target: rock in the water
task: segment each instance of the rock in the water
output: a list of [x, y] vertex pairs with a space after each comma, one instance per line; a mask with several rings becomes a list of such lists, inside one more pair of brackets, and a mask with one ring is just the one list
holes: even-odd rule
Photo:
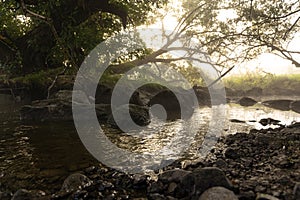
[[38, 190], [33, 190], [19, 189], [13, 196], [11, 200], [34, 200], [41, 199], [44, 195], [45, 197], [45, 192]]
[[26, 105], [21, 108], [20, 112], [21, 120], [26, 121], [61, 121], [59, 120], [68, 121], [73, 120], [72, 107], [72, 94], [74, 97], [74, 102], [76, 106], [84, 112], [82, 116], [86, 116], [84, 113], [88, 111], [87, 108], [91, 109], [93, 108], [84, 92], [80, 91], [72, 91], [62, 90], [55, 94], [54, 98], [50, 99], [34, 101], [33, 100], [32, 105]]
[[175, 193], [177, 198], [189, 197], [198, 198], [203, 192], [209, 188], [214, 187], [220, 186], [228, 189], [232, 189], [233, 187], [231, 183], [227, 178], [222, 170], [218, 168], [214, 167], [206, 167], [204, 168], [198, 168], [193, 171], [193, 172], [186, 175], [183, 178], [176, 189]]
[[281, 110], [286, 111], [290, 110], [290, 105], [292, 101], [293, 100], [268, 100], [270, 101], [266, 101], [262, 102], [262, 104], [268, 107], [271, 107], [272, 108]]
[[293, 101], [290, 106], [291, 110], [293, 110], [295, 112], [300, 113], [300, 101]]
[[238, 100], [238, 103], [242, 106], [252, 106], [256, 104], [257, 102], [257, 101], [249, 97], [242, 97], [242, 98]]
[[247, 123], [243, 120], [235, 119], [231, 119], [228, 121], [235, 123]]
[[90, 179], [84, 175], [77, 173], [73, 174], [72, 174], [65, 179], [62, 186], [61, 191], [73, 191], [89, 185], [93, 182]]
[[[132, 128], [135, 129], [132, 127], [130, 127], [130, 125], [132, 121], [136, 123], [137, 125], [141, 126], [145, 126], [149, 124], [150, 123], [150, 119], [149, 110], [148, 108], [144, 106], [140, 106], [132, 104], [128, 104], [117, 107], [115, 112], [118, 117], [119, 121], [116, 123], [115, 119], [116, 117], [111, 114], [108, 118], [107, 123], [117, 128], [121, 128], [118, 126], [125, 127], [129, 130]], [[129, 118], [128, 119], [127, 114], [129, 111], [130, 115], [131, 118]]]
[[[191, 117], [194, 112], [194, 109], [196, 101], [196, 96], [194, 96], [195, 98], [193, 102], [193, 95], [192, 91], [184, 90], [183, 89], [176, 91], [166, 90], [162, 91], [151, 98], [148, 104], [150, 106], [156, 105], [157, 104], [162, 106], [165, 110], [167, 115], [166, 119], [168, 120], [179, 119], [187, 119]], [[162, 116], [155, 116], [159, 118]], [[181, 103], [180, 101], [179, 99], [181, 99]]]
[[238, 200], [237, 196], [231, 191], [223, 187], [212, 187], [207, 190], [200, 196], [199, 200]]
[[259, 122], [260, 124], [264, 126], [269, 125], [273, 124], [271, 125], [277, 125], [281, 122], [278, 120], [277, 120], [270, 118], [263, 118], [265, 119], [261, 119]]
[[293, 190], [293, 195], [295, 200], [299, 200], [300, 198], [300, 183], [296, 183]]

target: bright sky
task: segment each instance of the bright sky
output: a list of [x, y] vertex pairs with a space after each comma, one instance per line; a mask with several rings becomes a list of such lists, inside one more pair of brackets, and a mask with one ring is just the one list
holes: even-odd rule
[[[268, 54], [266, 53], [261, 55], [257, 58], [247, 63], [243, 63], [242, 66], [236, 68], [229, 73], [232, 74], [239, 74], [241, 73], [261, 71], [277, 74], [300, 73], [300, 69], [293, 66], [291, 62], [278, 56], [273, 54]], [[177, 24], [177, 20], [176, 16], [180, 16], [179, 12], [180, 12], [181, 3], [180, 0], [172, 0], [173, 2], [171, 3], [173, 8], [176, 8], [176, 11], [169, 10], [166, 16], [162, 22], [160, 21], [148, 27], [157, 28], [161, 28], [163, 22], [165, 30], [173, 30]], [[299, 51], [300, 45], [300, 32], [289, 45], [289, 50], [295, 50]], [[233, 18], [236, 14], [231, 11], [225, 10], [219, 14], [219, 19], [225, 21], [229, 18]], [[297, 59], [300, 63], [300, 56], [298, 56]]]

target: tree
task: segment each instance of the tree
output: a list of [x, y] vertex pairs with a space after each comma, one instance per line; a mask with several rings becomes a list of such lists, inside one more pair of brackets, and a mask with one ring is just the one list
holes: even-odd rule
[[[171, 34], [165, 35], [167, 42], [163, 48], [153, 52], [142, 59], [138, 59], [124, 64], [112, 66], [112, 71], [116, 73], [121, 73], [130, 69], [135, 66], [151, 62], [172, 63], [180, 60], [189, 59], [202, 51], [202, 55], [206, 55], [212, 59], [202, 58], [198, 54], [198, 61], [203, 63], [208, 62], [215, 65], [215, 69], [219, 71], [221, 78], [227, 74], [235, 65], [255, 58], [262, 53], [273, 53], [291, 61], [295, 66], [300, 67], [299, 57], [300, 50], [294, 50], [288, 47], [291, 41], [300, 34], [300, 2], [297, 0], [283, 1], [244, 0], [220, 1], [198, 0], [183, 0], [183, 7], [185, 12], [181, 17], [178, 24]], [[165, 55], [174, 50], [173, 43], [184, 38], [185, 42], [180, 46], [176, 47], [176, 50], [188, 50], [186, 55], [178, 58], [166, 58]], [[197, 38], [197, 46], [191, 47], [188, 40], [192, 38]]]
[[300, 67], [300, 62], [296, 57], [300, 55], [300, 50], [295, 51], [289, 48], [290, 43], [300, 32], [300, 2], [297, 0], [275, 0], [271, 1], [255, 0], [242, 0], [220, 1], [197, 0], [193, 1], [188, 0], [184, 0], [183, 7], [191, 13], [190, 18], [186, 23], [185, 30], [199, 40], [199, 45], [214, 59], [216, 64], [223, 67], [228, 67], [240, 62], [246, 61], [254, 58], [258, 55], [264, 52], [273, 53], [291, 61], [295, 66]]
[[42, 69], [60, 67], [63, 65], [78, 67], [90, 50], [100, 42], [129, 25], [138, 25], [145, 22], [147, 18], [147, 13], [163, 4], [167, 0], [149, 1], [141, 1], [135, 0], [131, 1], [111, 0], [30, 0], [18, 0], [14, 1], [2, 0], [0, 7], [1, 14], [0, 17], [0, 63], [3, 65], [17, 66], [24, 73], [28, 73]]

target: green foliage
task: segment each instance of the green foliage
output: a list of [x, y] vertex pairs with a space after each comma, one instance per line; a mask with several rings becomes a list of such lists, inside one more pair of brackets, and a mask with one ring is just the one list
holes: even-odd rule
[[42, 70], [38, 72], [30, 74], [28, 74], [24, 76], [11, 79], [12, 83], [12, 84], [21, 85], [26, 85], [30, 87], [39, 86], [39, 87], [48, 88], [48, 87], [52, 82], [55, 76], [63, 69], [59, 68], [56, 68], [58, 69], [46, 70]]
[[[36, 63], [28, 63], [24, 66], [24, 62], [14, 62], [16, 60], [11, 58], [9, 64], [0, 55], [0, 62], [5, 70], [12, 71], [11, 66], [22, 72], [22, 67], [30, 67], [29, 72], [36, 71], [50, 66], [51, 68], [74, 65], [74, 61], [78, 67], [86, 55], [97, 45], [109, 37], [121, 31], [125, 23], [117, 11], [118, 9], [128, 14], [127, 19], [127, 27], [143, 24], [147, 19], [148, 14], [167, 2], [167, 0], [149, 1], [142, 1], [138, 0], [128, 1], [115, 0], [103, 1], [104, 6], [107, 2], [112, 5], [117, 10], [105, 11], [101, 11], [101, 7], [98, 12], [90, 12], [91, 8], [85, 8], [86, 3], [91, 3], [91, 1], [79, 0], [75, 1], [67, 0], [53, 0], [47, 1], [43, 0], [31, 1], [24, 1], [29, 4], [26, 7], [31, 11], [37, 14], [35, 17], [29, 14], [26, 18], [22, 9], [17, 1], [11, 1], [3, 0], [0, 5], [0, 42], [3, 41], [21, 54], [22, 61], [33, 51], [37, 58], [30, 59], [34, 62], [41, 58], [46, 59]], [[57, 36], [51, 27], [50, 29], [49, 21], [56, 27]], [[144, 50], [133, 55], [134, 59], [144, 53]], [[49, 26], [48, 29], [36, 29], [42, 26]], [[69, 3], [72, 7], [71, 11], [68, 7]], [[48, 23], [43, 19], [44, 17], [48, 19]], [[54, 40], [48, 42], [45, 40]], [[131, 59], [130, 55], [128, 58], [125, 59]], [[40, 53], [40, 55], [35, 54]]]
[[268, 74], [264, 75], [258, 74], [250, 73], [246, 75], [235, 76], [231, 76], [224, 79], [223, 80], [225, 86], [232, 89], [237, 90], [241, 90], [246, 91], [255, 87], [259, 87], [263, 89], [269, 90], [274, 89], [284, 89], [288, 90], [289, 89], [294, 90], [298, 88], [300, 84], [300, 74], [280, 75], [274, 76], [276, 75]]

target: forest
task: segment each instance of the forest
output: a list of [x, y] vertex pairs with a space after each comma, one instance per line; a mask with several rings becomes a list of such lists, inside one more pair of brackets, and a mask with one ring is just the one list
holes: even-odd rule
[[232, 0], [228, 1], [188, 0], [0, 0], [0, 192], [0, 199], [150, 199], [197, 199], [202, 200], [217, 199], [264, 200], [288, 199], [300, 200], [300, 131], [300, 8], [300, 0]]

